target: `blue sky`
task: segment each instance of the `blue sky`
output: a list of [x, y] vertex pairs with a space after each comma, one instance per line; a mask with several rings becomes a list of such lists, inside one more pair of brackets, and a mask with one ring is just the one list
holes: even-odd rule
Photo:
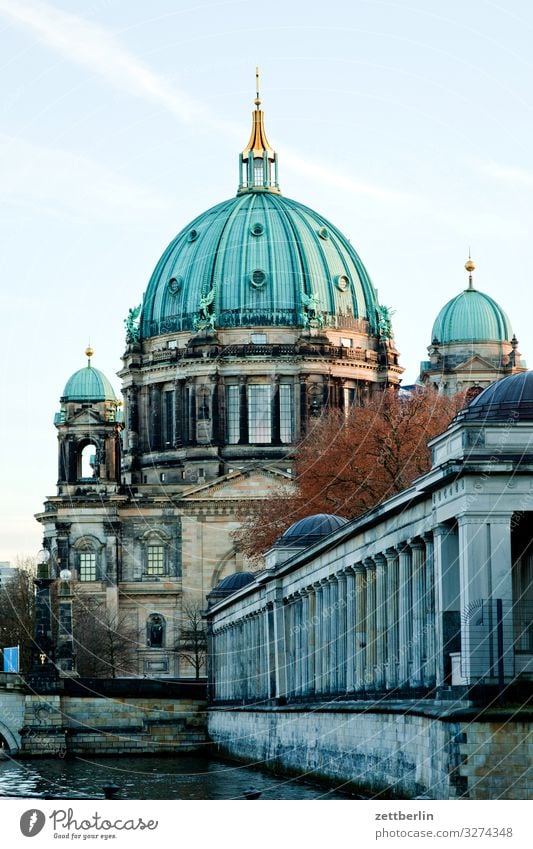
[[470, 244], [477, 267], [475, 284], [498, 300], [508, 313], [523, 355], [533, 364], [531, 203], [533, 194], [532, 71], [533, 8], [526, 1], [452, 0], [366, 0], [310, 2], [187, 2], [180, 0], [65, 2], [0, 0], [0, 168], [2, 399], [0, 561], [40, 548], [40, 531], [32, 517], [56, 483], [56, 433], [51, 421], [68, 376], [85, 363], [83, 352], [89, 338], [96, 351], [94, 361], [115, 383], [124, 347], [123, 318], [139, 302], [152, 270], [168, 241], [199, 212], [236, 193], [238, 152], [248, 140], [256, 63], [261, 67], [263, 105], [269, 139], [279, 153], [282, 192], [316, 209], [343, 230], [359, 252], [384, 303], [395, 309], [394, 328], [407, 383], [413, 381], [430, 340], [431, 326], [440, 306], [467, 284], [463, 266]]

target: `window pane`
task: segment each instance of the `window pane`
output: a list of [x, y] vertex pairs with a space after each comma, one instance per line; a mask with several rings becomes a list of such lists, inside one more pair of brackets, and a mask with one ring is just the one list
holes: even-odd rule
[[280, 437], [282, 443], [291, 443], [293, 440], [293, 411], [292, 388], [292, 384], [280, 384], [279, 389], [280, 419]]
[[150, 545], [147, 550], [147, 575], [160, 575], [164, 574], [164, 546]]
[[248, 385], [248, 416], [249, 438], [249, 443], [271, 443], [271, 389], [270, 385], [252, 385]]
[[96, 581], [96, 553], [80, 553], [79, 558], [79, 577], [80, 581]]
[[259, 186], [263, 186], [263, 160], [255, 157], [254, 162], [254, 185]]
[[238, 385], [229, 385], [226, 390], [226, 402], [227, 444], [237, 444], [240, 438], [239, 415], [239, 391], [240, 389]]

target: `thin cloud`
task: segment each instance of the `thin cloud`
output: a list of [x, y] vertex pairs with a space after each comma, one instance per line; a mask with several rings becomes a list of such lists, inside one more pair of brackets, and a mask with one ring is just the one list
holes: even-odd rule
[[[236, 137], [235, 125], [224, 120], [213, 120], [212, 114], [207, 108], [176, 88], [125, 49], [113, 34], [104, 28], [76, 15], [71, 14], [39, 0], [15, 3], [11, 0], [0, 0], [0, 13], [13, 23], [30, 31], [42, 42], [71, 61], [92, 70], [116, 88], [135, 96], [144, 98], [158, 104], [184, 123], [197, 122], [207, 129], [213, 129], [228, 136]], [[335, 187], [340, 190], [374, 197], [381, 200], [404, 201], [414, 197], [410, 194], [359, 181], [284, 149], [284, 164], [295, 172], [306, 175], [318, 183]]]
[[317, 182], [356, 194], [360, 194], [375, 198], [379, 200], [398, 201], [414, 200], [414, 195], [355, 180], [347, 174], [338, 172], [311, 160], [302, 158], [289, 150], [284, 149], [283, 156], [283, 162], [296, 172], [312, 178]]
[[115, 219], [118, 213], [123, 214], [140, 208], [147, 211], [170, 211], [172, 207], [170, 199], [119, 174], [115, 170], [65, 150], [44, 147], [25, 141], [0, 134], [0, 183], [2, 187], [2, 202], [4, 206], [14, 206], [55, 216], [66, 214], [77, 218], [81, 214], [101, 218], [107, 215]]
[[533, 186], [533, 172], [532, 170], [499, 164], [495, 162], [478, 162], [477, 167], [483, 174], [494, 178], [498, 180], [514, 184], [518, 183], [524, 186]]
[[199, 116], [202, 109], [185, 94], [181, 92], [127, 51], [109, 31], [83, 18], [56, 8], [44, 2], [14, 2], [10, 0], [0, 0], [0, 13], [13, 23], [33, 32], [41, 42], [56, 50], [71, 61], [91, 69], [117, 88], [138, 97], [142, 97], [160, 105], [184, 122], [189, 123]]

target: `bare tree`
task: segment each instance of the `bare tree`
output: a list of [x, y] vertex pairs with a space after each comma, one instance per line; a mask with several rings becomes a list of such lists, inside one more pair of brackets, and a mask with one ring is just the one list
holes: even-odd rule
[[0, 586], [0, 649], [20, 645], [20, 670], [23, 672], [28, 670], [30, 666], [35, 623], [35, 591], [33, 582], [36, 572], [36, 566], [35, 559], [27, 556], [17, 556], [15, 563], [16, 573]]
[[391, 389], [377, 393], [363, 406], [344, 411], [330, 410], [310, 424], [308, 431], [296, 448], [294, 454], [295, 479], [292, 486], [286, 486], [266, 499], [247, 503], [240, 516], [241, 526], [233, 535], [240, 550], [253, 562], [261, 561], [261, 556], [292, 523], [313, 513], [336, 513], [349, 518], [357, 517], [389, 497], [409, 486], [416, 477], [429, 470], [432, 464], [427, 442], [445, 429], [464, 403], [464, 395], [447, 398], [428, 388], [404, 396]]
[[81, 677], [90, 677], [113, 678], [137, 675], [136, 655], [138, 647], [138, 633], [125, 614], [116, 616], [108, 610], [105, 603], [91, 599], [81, 592], [73, 600], [73, 624], [74, 650], [76, 657], [76, 668]]
[[206, 669], [207, 645], [207, 635], [205, 623], [202, 613], [202, 605], [198, 602], [184, 604], [182, 611], [182, 617], [180, 630], [175, 647], [176, 654], [194, 669], [196, 679], [199, 679]]

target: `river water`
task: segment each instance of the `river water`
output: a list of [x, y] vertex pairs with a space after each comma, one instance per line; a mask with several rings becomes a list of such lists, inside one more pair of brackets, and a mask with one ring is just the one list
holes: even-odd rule
[[277, 776], [254, 767], [238, 765], [214, 759], [192, 755], [173, 758], [127, 757], [118, 759], [106, 758], [77, 758], [71, 761], [58, 758], [30, 760], [0, 760], [0, 794], [30, 795], [35, 794], [103, 798], [102, 784], [113, 783], [121, 787], [117, 799], [239, 800], [251, 788], [261, 792], [261, 799], [275, 800], [346, 799], [347, 795], [339, 791], [330, 790], [296, 779]]

